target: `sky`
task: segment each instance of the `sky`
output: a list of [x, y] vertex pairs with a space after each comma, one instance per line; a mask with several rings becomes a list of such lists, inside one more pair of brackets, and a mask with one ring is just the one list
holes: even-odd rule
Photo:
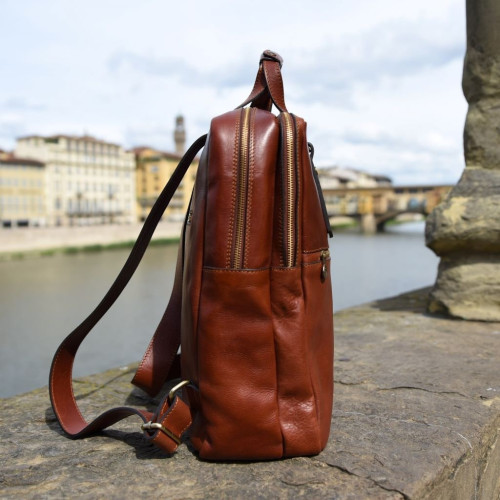
[[462, 137], [467, 104], [460, 89], [465, 48], [465, 0], [286, 0], [254, 0], [250, 3], [227, 0], [194, 1], [142, 0], [0, 0], [0, 149], [13, 149], [17, 137], [30, 134], [88, 134], [131, 148], [142, 144], [173, 152], [173, 130], [177, 113], [185, 116], [188, 144], [207, 131], [212, 118], [236, 107], [247, 97], [253, 84], [261, 52], [268, 48], [284, 57], [283, 75], [288, 109], [308, 122], [308, 140], [315, 145], [315, 165], [350, 167], [390, 176], [397, 185], [456, 183], [464, 167]]

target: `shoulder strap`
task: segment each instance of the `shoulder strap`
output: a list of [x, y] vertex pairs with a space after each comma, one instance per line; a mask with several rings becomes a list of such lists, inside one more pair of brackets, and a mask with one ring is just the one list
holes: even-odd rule
[[52, 362], [49, 381], [49, 389], [53, 410], [63, 430], [71, 437], [76, 438], [83, 437], [103, 429], [131, 415], [137, 415], [146, 423], [143, 427], [146, 438], [170, 453], [174, 451], [180, 442], [180, 436], [189, 427], [191, 420], [189, 407], [178, 397], [166, 398], [154, 413], [127, 407], [114, 408], [102, 414], [88, 424], [79, 410], [73, 393], [72, 382], [72, 371], [75, 356], [80, 345], [87, 335], [117, 299], [136, 270], [150, 241], [156, 227], [176, 190], [196, 155], [206, 143], [207, 134], [195, 141], [185, 154], [151, 210], [125, 264], [114, 282], [102, 300], [87, 318], [65, 338], [56, 352]]

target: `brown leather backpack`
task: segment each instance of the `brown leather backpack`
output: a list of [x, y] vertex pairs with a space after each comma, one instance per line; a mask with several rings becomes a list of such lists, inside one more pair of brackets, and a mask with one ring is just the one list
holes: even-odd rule
[[[333, 316], [328, 237], [331, 231], [316, 172], [312, 163], [313, 148], [306, 140], [306, 121], [286, 111], [281, 73], [282, 58], [267, 50], [262, 54], [254, 89], [241, 106], [212, 120], [209, 134], [198, 139], [186, 153], [152, 209], [124, 267], [99, 306], [61, 344], [52, 361], [49, 385], [53, 409], [63, 430], [73, 439], [87, 436], [133, 414], [141, 417], [145, 438], [172, 454], [189, 428], [190, 441], [203, 459], [264, 459], [317, 454], [325, 447], [329, 435], [333, 393]], [[174, 286], [170, 301], [132, 382], [150, 394], [157, 395], [167, 379], [181, 378], [154, 413], [129, 407], [112, 408], [88, 424], [79, 411], [72, 390], [72, 365], [79, 345], [120, 294], [140, 262], [156, 226], [194, 157], [203, 146], [193, 194], [181, 234]], [[277, 117], [270, 112], [273, 103], [281, 113]]]

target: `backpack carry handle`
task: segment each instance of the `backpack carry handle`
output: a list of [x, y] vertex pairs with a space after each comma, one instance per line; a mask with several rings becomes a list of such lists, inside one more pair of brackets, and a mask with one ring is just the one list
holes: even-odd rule
[[259, 63], [259, 68], [253, 89], [248, 97], [238, 108], [243, 107], [250, 103], [254, 107], [270, 111], [273, 103], [280, 112], [288, 112], [285, 102], [283, 82], [281, 71], [283, 60], [280, 55], [275, 52], [266, 49], [261, 55]]

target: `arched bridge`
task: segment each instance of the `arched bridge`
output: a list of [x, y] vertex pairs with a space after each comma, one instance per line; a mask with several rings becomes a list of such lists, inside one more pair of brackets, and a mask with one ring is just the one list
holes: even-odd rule
[[346, 188], [327, 188], [323, 190], [327, 211], [330, 217], [344, 216], [359, 220], [363, 232], [370, 233], [383, 230], [386, 222], [402, 214], [409, 213], [419, 213], [425, 215], [429, 214], [433, 209], [437, 205], [445, 198], [452, 187], [447, 185], [431, 186], [404, 186], [400, 187], [388, 185], [389, 186]]

